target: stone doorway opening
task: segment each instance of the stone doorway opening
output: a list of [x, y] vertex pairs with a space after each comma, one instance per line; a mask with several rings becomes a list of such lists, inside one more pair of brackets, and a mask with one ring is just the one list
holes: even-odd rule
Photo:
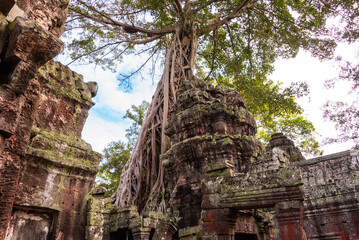
[[235, 240], [258, 240], [258, 238], [256, 234], [240, 233], [235, 233]]
[[46, 240], [54, 238], [54, 225], [57, 216], [57, 212], [45, 209], [31, 208], [23, 208], [14, 207], [12, 215], [5, 236], [5, 240], [19, 239], [38, 240]]
[[133, 240], [133, 238], [132, 231], [130, 229], [126, 228], [121, 228], [123, 229], [119, 229], [115, 232], [112, 232], [110, 235], [110, 239], [113, 240]]

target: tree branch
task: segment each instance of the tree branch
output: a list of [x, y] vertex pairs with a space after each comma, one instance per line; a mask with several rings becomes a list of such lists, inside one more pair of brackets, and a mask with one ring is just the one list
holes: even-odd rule
[[146, 61], [135, 71], [130, 73], [129, 75], [119, 74], [123, 79], [121, 80], [123, 81], [131, 77], [140, 71], [148, 62], [155, 54], [158, 51], [159, 47], [158, 47]]
[[190, 4], [191, 0], [185, 0], [185, 4], [183, 9], [185, 10], [183, 11], [187, 13], [190, 9]]
[[105, 18], [106, 19], [101, 19], [92, 15], [87, 15], [75, 9], [76, 8], [69, 7], [70, 10], [75, 12], [87, 18], [97, 22], [100, 23], [108, 24], [117, 26], [122, 27], [126, 32], [126, 29], [130, 29], [135, 32], [140, 32], [153, 35], [164, 35], [170, 33], [175, 33], [175, 29], [174, 26], [158, 30], [154, 30], [148, 29], [117, 21], [111, 18], [107, 15], [86, 4], [86, 3], [80, 0], [76, 0], [80, 3], [89, 9], [90, 9], [95, 12], [101, 16]]
[[211, 63], [211, 67], [210, 71], [204, 80], [205, 81], [207, 80], [212, 73], [214, 68], [215, 55], [215, 51], [217, 46], [217, 37], [216, 30], [214, 30], [213, 33], [213, 42], [214, 40], [213, 47], [212, 58]]
[[205, 4], [204, 4], [201, 6], [191, 11], [194, 16], [197, 12], [198, 12], [210, 5], [216, 2], [220, 2], [224, 0], [211, 0], [211, 1]]
[[179, 14], [182, 15], [183, 13], [182, 5], [181, 4], [179, 0], [173, 0], [173, 2], [177, 9]]
[[92, 51], [88, 52], [85, 53], [80, 55], [67, 64], [65, 65], [67, 66], [73, 63], [79, 59], [85, 56], [87, 56], [91, 54], [101, 50], [109, 46], [122, 43], [123, 42], [115, 42], [113, 43], [109, 43], [102, 46]]
[[224, 19], [216, 21], [209, 26], [209, 30], [212, 31], [223, 25], [227, 23], [238, 16], [238, 14], [253, 6], [254, 4], [257, 0], [244, 0], [241, 4], [234, 9], [234, 11], [227, 15]]

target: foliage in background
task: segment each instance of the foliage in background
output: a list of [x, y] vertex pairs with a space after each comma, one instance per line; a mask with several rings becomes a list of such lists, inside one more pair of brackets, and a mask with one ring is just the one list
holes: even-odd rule
[[146, 112], [149, 106], [149, 102], [144, 101], [138, 106], [132, 105], [130, 111], [130, 109], [126, 110], [126, 114], [125, 114], [124, 118], [132, 120], [132, 124], [129, 128], [125, 130], [126, 132], [126, 137], [128, 140], [129, 145], [133, 148], [140, 132], [140, 129], [143, 123], [143, 121], [145, 117]]
[[103, 151], [103, 158], [100, 164], [100, 168], [98, 173], [96, 177], [96, 181], [100, 186], [104, 186], [108, 191], [106, 193], [107, 196], [112, 195], [116, 190], [119, 184], [120, 177], [124, 166], [129, 158], [132, 150], [128, 143], [117, 141], [118, 142], [112, 141], [114, 142], [109, 143], [107, 147]]
[[138, 106], [132, 105], [131, 108], [126, 111], [124, 118], [132, 119], [132, 125], [126, 130], [126, 134], [127, 142], [118, 141], [109, 143], [107, 147], [103, 151], [103, 158], [100, 164], [100, 169], [97, 175], [96, 181], [99, 185], [103, 186], [108, 190], [106, 194], [111, 195], [115, 192], [119, 184], [120, 177], [124, 166], [128, 160], [137, 138], [147, 110], [149, 103], [144, 101]]
[[337, 101], [328, 100], [323, 107], [323, 114], [324, 118], [331, 121], [335, 123], [335, 128], [341, 132], [337, 137], [333, 138], [327, 138], [324, 143], [339, 143], [348, 141], [352, 140], [354, 144], [353, 148], [359, 149], [359, 97], [358, 99], [359, 91], [359, 65], [343, 59], [341, 57], [337, 57], [340, 69], [340, 73], [338, 78], [328, 80], [326, 83], [326, 88], [334, 88], [336, 84], [350, 84], [351, 90], [348, 94], [353, 97], [351, 102]]
[[211, 80], [214, 82], [227, 87], [235, 89], [243, 96], [246, 101], [248, 110], [254, 115], [258, 127], [257, 136], [264, 144], [268, 143], [272, 134], [279, 132], [284, 134], [295, 142], [296, 146], [298, 146], [305, 155], [318, 155], [323, 153], [319, 149], [319, 143], [316, 139], [317, 134], [312, 123], [303, 117], [303, 109], [296, 103], [295, 99], [309, 94], [308, 85], [304, 82], [292, 84], [290, 87], [282, 88], [280, 83], [275, 83], [271, 80], [261, 81], [254, 79], [250, 81], [244, 80], [220, 78]]

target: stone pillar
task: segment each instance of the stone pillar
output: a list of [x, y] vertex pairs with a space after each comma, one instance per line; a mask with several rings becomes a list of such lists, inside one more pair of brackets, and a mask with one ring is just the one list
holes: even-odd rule
[[95, 240], [99, 239], [104, 240], [110, 240], [110, 229], [109, 231], [110, 223], [110, 214], [114, 207], [111, 203], [114, 200], [110, 197], [105, 198], [104, 195], [107, 190], [103, 187], [99, 186], [92, 189], [90, 193], [91, 197], [87, 200], [87, 212], [86, 217], [87, 215], [86, 232], [86, 240]]
[[300, 201], [293, 201], [289, 202], [280, 202], [275, 205], [275, 211], [280, 231], [281, 239], [284, 240], [288, 239], [295, 240], [306, 240], [306, 234], [303, 228], [303, 203]]
[[154, 236], [154, 239], [168, 240], [172, 240], [175, 233], [176, 233], [177, 229], [173, 222], [172, 221], [162, 220], [161, 222], [161, 219], [156, 228], [156, 232]]
[[151, 228], [147, 227], [140, 227], [132, 229], [133, 239], [136, 240], [148, 240], [150, 238]]
[[232, 209], [208, 209], [206, 210], [202, 210], [203, 234], [202, 238], [208, 240], [213, 239], [226, 240], [230, 240], [234, 239], [235, 231], [235, 226], [237, 211]]

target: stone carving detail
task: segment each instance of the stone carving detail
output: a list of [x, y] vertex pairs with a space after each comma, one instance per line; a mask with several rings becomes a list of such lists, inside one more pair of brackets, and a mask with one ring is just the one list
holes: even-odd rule
[[301, 169], [302, 175], [304, 182], [303, 188], [305, 193], [304, 210], [304, 227], [308, 235], [315, 239], [359, 239], [359, 181], [358, 177], [359, 163], [359, 156], [357, 151], [351, 150], [334, 154], [305, 161], [299, 162], [298, 165]]

